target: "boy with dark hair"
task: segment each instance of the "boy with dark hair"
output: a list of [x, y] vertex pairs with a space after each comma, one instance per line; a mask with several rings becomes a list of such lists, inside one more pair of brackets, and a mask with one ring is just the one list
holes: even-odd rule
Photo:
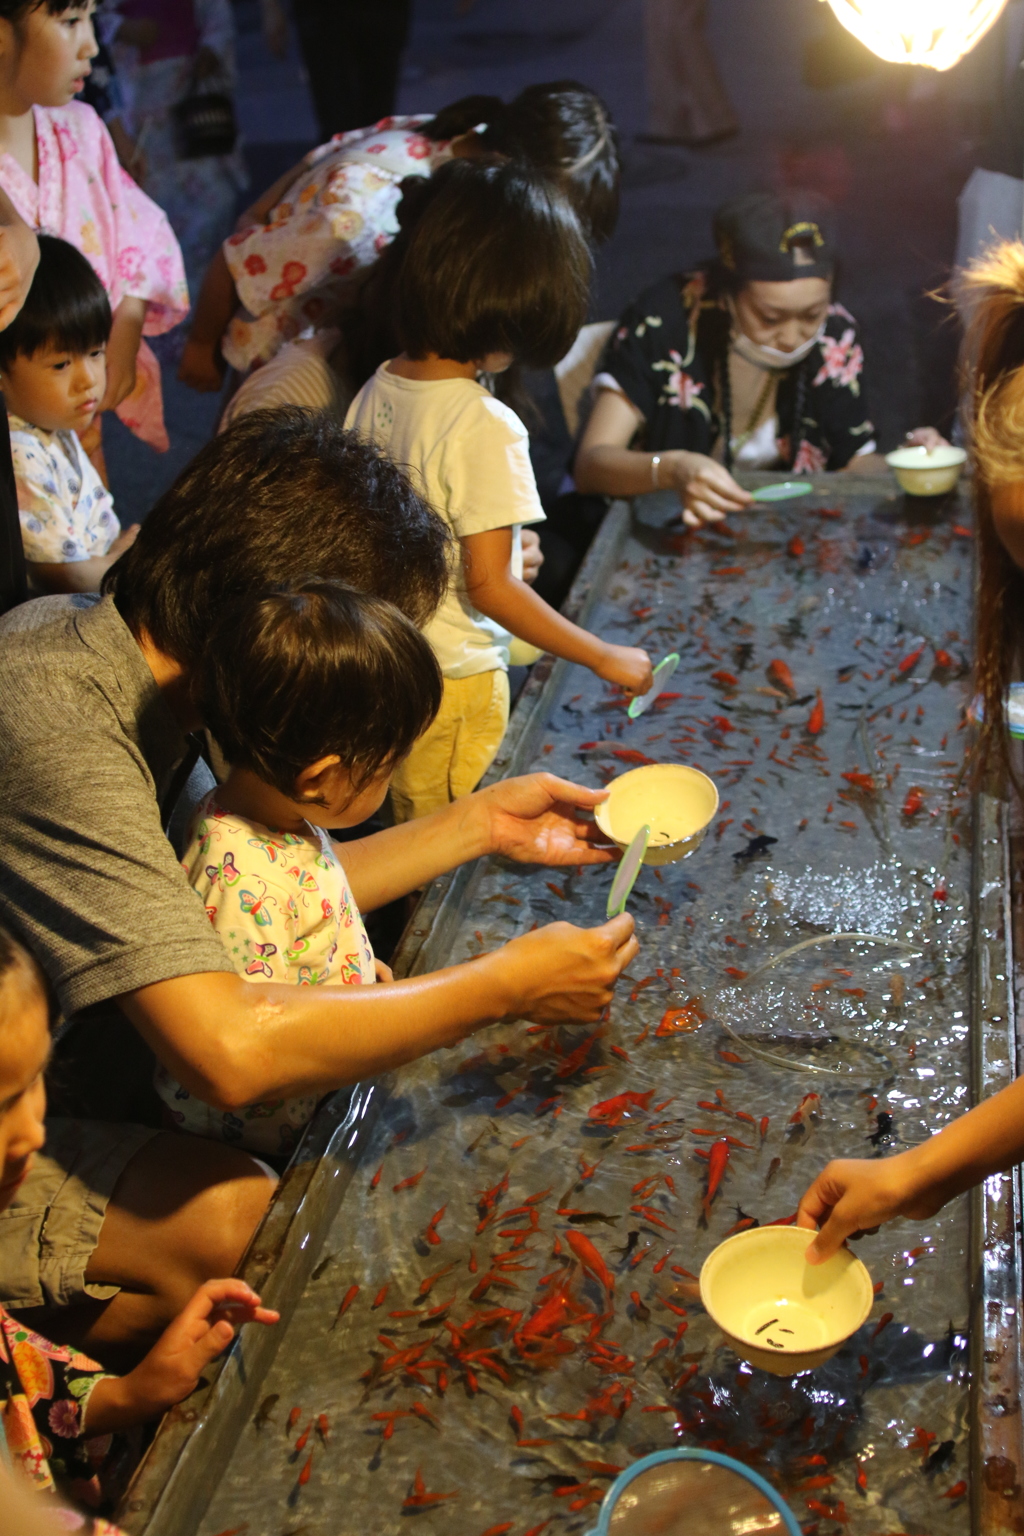
[[0, 334], [0, 383], [7, 406], [23, 543], [31, 584], [38, 591], [95, 591], [108, 568], [134, 540], [138, 524], [122, 533], [111, 496], [83, 448], [78, 434], [90, 428], [106, 389], [106, 349], [113, 319], [106, 291], [87, 259], [70, 244], [53, 236], [39, 235], [39, 264], [24, 306], [12, 324]]

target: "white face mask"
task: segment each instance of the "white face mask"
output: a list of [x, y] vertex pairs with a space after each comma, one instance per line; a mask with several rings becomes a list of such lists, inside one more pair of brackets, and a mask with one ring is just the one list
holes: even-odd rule
[[807, 357], [824, 335], [824, 321], [816, 334], [792, 351], [784, 351], [754, 342], [738, 328], [732, 337], [732, 347], [740, 356], [753, 365], [766, 370], [787, 370]]

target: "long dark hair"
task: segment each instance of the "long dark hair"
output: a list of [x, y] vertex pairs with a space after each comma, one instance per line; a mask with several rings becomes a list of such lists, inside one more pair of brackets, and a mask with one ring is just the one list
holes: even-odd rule
[[993, 517], [992, 494], [998, 487], [1024, 482], [1024, 244], [1010, 240], [995, 247], [965, 270], [960, 283], [970, 311], [964, 348], [966, 396], [970, 399], [978, 569], [975, 627], [975, 683], [982, 700], [984, 716], [978, 736], [978, 772], [1008, 777], [1021, 790], [1010, 754], [1003, 701], [1024, 644], [1024, 576], [999, 538]]
[[617, 131], [608, 108], [596, 93], [572, 79], [528, 86], [509, 104], [495, 96], [475, 95], [462, 98], [441, 111], [419, 131], [434, 141], [452, 139], [478, 128], [481, 150], [507, 158], [523, 160], [561, 185], [594, 242], [603, 242], [613, 233], [618, 218], [621, 165]]

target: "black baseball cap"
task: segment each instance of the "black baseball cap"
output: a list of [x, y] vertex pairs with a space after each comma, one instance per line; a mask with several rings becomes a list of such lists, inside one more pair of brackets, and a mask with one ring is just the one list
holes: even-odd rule
[[748, 193], [723, 204], [714, 214], [713, 231], [720, 262], [741, 283], [753, 281], [788, 281], [808, 277], [833, 278], [836, 261], [834, 220], [829, 205], [815, 193], [794, 191], [783, 195], [767, 192]]

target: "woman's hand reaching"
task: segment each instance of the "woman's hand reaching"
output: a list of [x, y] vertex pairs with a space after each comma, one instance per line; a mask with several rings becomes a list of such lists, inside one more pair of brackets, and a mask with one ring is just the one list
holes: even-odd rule
[[687, 526], [695, 528], [703, 524], [721, 521], [731, 512], [741, 510], [752, 504], [752, 498], [723, 466], [707, 455], [680, 451], [663, 454], [658, 469], [658, 485], [677, 490], [681, 499], [683, 521]]

